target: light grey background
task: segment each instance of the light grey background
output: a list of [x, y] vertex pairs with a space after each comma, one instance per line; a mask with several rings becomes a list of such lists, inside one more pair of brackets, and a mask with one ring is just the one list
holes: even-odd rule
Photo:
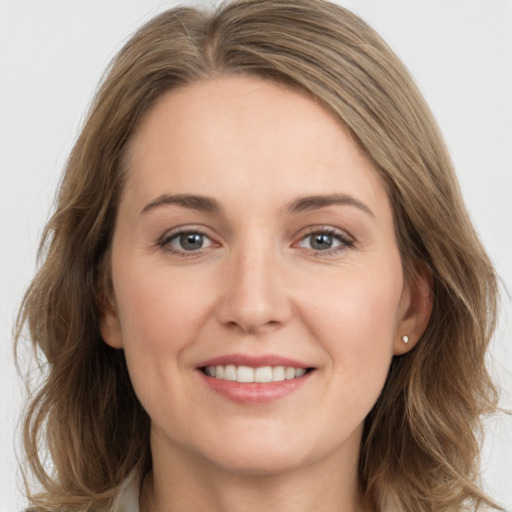
[[[152, 0], [0, 0], [0, 512], [20, 510], [24, 502], [19, 487], [20, 482], [13, 445], [18, 431], [17, 420], [21, 404], [21, 387], [13, 363], [11, 333], [14, 318], [24, 290], [34, 273], [36, 248], [42, 228], [48, 216], [60, 174], [95, 88], [107, 64], [130, 34], [143, 22], [174, 3]], [[512, 41], [512, 0], [340, 0], [341, 4], [361, 15], [380, 32], [410, 68], [438, 119], [454, 160], [471, 215], [504, 282], [512, 289]], [[512, 418], [502, 415], [489, 422], [483, 458], [485, 488], [512, 510]], [[493, 369], [503, 389], [502, 406], [512, 407], [512, 346], [511, 311], [511, 299], [504, 295], [501, 324], [493, 348]]]

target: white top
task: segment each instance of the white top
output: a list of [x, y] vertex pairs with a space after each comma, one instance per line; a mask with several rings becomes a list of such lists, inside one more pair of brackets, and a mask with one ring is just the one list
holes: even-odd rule
[[112, 512], [139, 512], [139, 500], [140, 488], [139, 473], [134, 470], [122, 485], [121, 491], [113, 505]]

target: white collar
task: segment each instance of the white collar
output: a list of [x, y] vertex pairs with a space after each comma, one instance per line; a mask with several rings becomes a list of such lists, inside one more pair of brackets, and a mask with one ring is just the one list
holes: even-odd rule
[[138, 470], [133, 470], [122, 485], [119, 495], [115, 500], [112, 507], [111, 512], [139, 512], [140, 479]]

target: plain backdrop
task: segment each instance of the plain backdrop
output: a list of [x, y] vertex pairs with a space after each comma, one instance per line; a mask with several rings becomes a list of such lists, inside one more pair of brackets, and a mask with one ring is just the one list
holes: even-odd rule
[[[14, 446], [19, 432], [18, 416], [21, 406], [21, 384], [15, 370], [12, 354], [12, 327], [18, 305], [36, 267], [35, 256], [41, 230], [48, 217], [62, 170], [96, 86], [107, 64], [130, 34], [145, 21], [175, 3], [153, 0], [0, 0], [0, 512], [21, 510], [23, 504]], [[505, 285], [512, 289], [512, 44], [512, 0], [340, 0], [341, 4], [357, 12], [379, 31], [410, 69], [436, 116], [450, 148], [470, 213]], [[486, 490], [512, 510], [512, 417], [502, 414], [488, 422], [486, 441], [483, 454], [483, 473]], [[502, 405], [512, 409], [512, 338], [510, 297], [504, 294], [500, 327], [492, 349], [492, 368], [502, 388]]]

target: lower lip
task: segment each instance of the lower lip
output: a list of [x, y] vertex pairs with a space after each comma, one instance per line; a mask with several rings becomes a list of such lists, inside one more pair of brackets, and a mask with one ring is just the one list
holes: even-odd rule
[[306, 382], [314, 372], [311, 371], [298, 378], [276, 382], [262, 383], [239, 383], [239, 382], [213, 378], [205, 375], [203, 372], [199, 371], [199, 373], [207, 385], [214, 391], [228, 399], [234, 402], [245, 405], [269, 403], [280, 399], [300, 389]]

